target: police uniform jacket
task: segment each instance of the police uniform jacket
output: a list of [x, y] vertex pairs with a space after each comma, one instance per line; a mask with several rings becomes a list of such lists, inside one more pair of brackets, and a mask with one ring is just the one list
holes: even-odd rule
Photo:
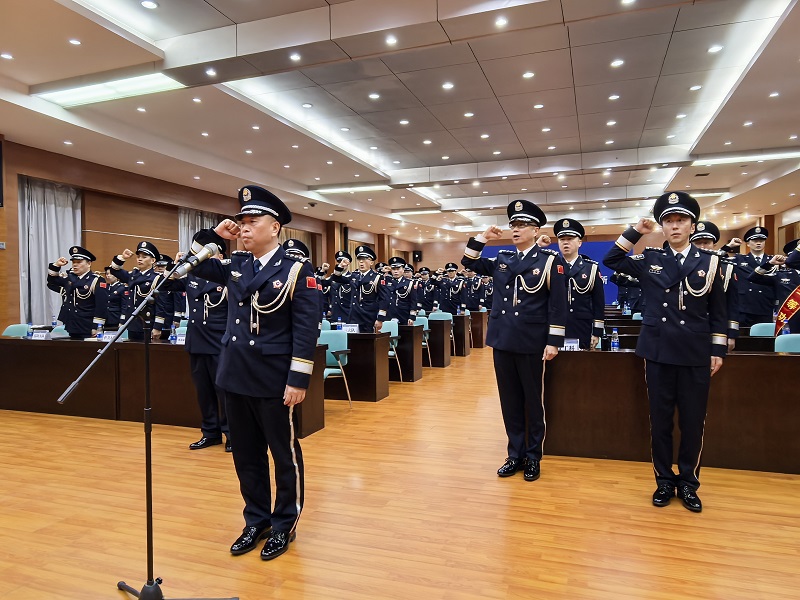
[[329, 285], [329, 298], [331, 310], [331, 319], [336, 322], [341, 316], [342, 322], [348, 322], [350, 317], [352, 294], [352, 286], [348, 278], [347, 283], [340, 283], [331, 279]]
[[453, 314], [457, 314], [460, 307], [461, 311], [466, 310], [466, 300], [467, 294], [466, 287], [466, 280], [462, 277], [456, 277], [452, 279], [444, 275], [438, 283], [439, 293], [439, 310]]
[[601, 337], [603, 333], [605, 302], [604, 289], [598, 263], [585, 255], [578, 255], [572, 265], [562, 258], [567, 284], [567, 313], [566, 338], [578, 338], [582, 343], [582, 347], [588, 347], [591, 336]]
[[496, 349], [509, 352], [529, 354], [540, 354], [546, 345], [563, 348], [566, 322], [566, 292], [565, 271], [558, 254], [551, 250], [535, 246], [529, 250], [521, 262], [516, 251], [501, 250], [496, 259], [483, 258], [479, 257], [486, 243], [470, 237], [462, 264], [478, 273], [493, 277], [494, 289], [493, 303], [488, 325], [487, 344]]
[[[110, 266], [117, 278], [128, 286], [128, 292], [123, 303], [121, 320], [125, 321], [150, 292], [153, 288], [157, 287], [161, 279], [161, 275], [155, 272], [152, 268], [142, 272], [135, 268], [129, 272], [123, 268], [124, 262], [119, 256], [115, 256]], [[143, 333], [143, 325], [141, 319], [134, 319], [128, 329], [130, 333]]]
[[386, 319], [389, 302], [389, 293], [382, 275], [371, 269], [363, 274], [359, 271], [346, 274], [340, 273], [335, 270], [331, 278], [340, 285], [351, 287], [351, 296], [349, 321], [365, 326], [372, 326], [378, 320], [382, 321]]
[[106, 327], [115, 327], [119, 325], [122, 312], [122, 308], [125, 297], [126, 286], [122, 282], [118, 281], [108, 286], [108, 299], [106, 323]]
[[479, 275], [474, 276], [474, 277], [466, 279], [465, 283], [466, 291], [466, 301], [465, 299], [466, 308], [472, 311], [478, 311], [481, 307], [485, 305], [485, 288]]
[[154, 329], [161, 331], [169, 331], [175, 321], [175, 316], [174, 311], [175, 301], [172, 292], [163, 286], [159, 291], [156, 301], [156, 311], [155, 316]]
[[405, 325], [409, 319], [415, 318], [417, 313], [417, 286], [413, 279], [409, 279], [402, 277], [396, 279], [390, 277], [386, 283], [389, 293], [389, 306], [387, 314], [387, 319], [397, 319], [399, 323]]
[[438, 287], [437, 282], [432, 276], [427, 281], [421, 280], [418, 282], [417, 293], [417, 310], [425, 310], [428, 314], [434, 310], [434, 304], [438, 304]]
[[740, 323], [739, 298], [739, 292], [738, 288], [740, 284], [735, 268], [735, 263], [731, 260], [727, 258], [727, 254], [723, 251], [718, 251], [720, 257], [726, 300], [728, 320], [728, 339], [736, 339], [739, 337]]
[[739, 301], [739, 308], [741, 313], [757, 315], [771, 315], [774, 311], [776, 298], [773, 286], [763, 284], [750, 280], [750, 276], [757, 268], [761, 267], [768, 270], [773, 267], [768, 263], [773, 256], [765, 254], [759, 259], [749, 253], [745, 255], [735, 255], [731, 258], [736, 266], [736, 271], [740, 284], [738, 288], [740, 296]]
[[643, 236], [633, 228], [628, 228], [608, 252], [603, 261], [607, 267], [637, 278], [647, 301], [647, 309], [644, 315], [636, 350], [636, 355], [652, 361], [681, 366], [707, 366], [711, 356], [724, 357], [727, 350], [727, 311], [720, 257], [716, 252], [703, 250], [691, 244], [681, 268], [671, 249], [649, 248], [642, 254], [631, 257], [625, 256]]
[[[222, 347], [216, 385], [227, 391], [256, 398], [282, 398], [286, 386], [308, 389], [313, 368], [313, 359], [320, 326], [321, 309], [315, 276], [310, 264], [286, 255], [283, 248], [279, 246], [268, 263], [256, 274], [254, 268], [254, 256], [249, 252], [234, 251], [229, 261], [207, 260], [198, 264], [194, 271], [197, 276], [226, 287], [228, 305], [227, 326], [222, 341]], [[196, 251], [203, 247], [195, 242], [192, 249]], [[210, 236], [218, 235], [212, 230], [206, 230]]]
[[58, 317], [64, 324], [66, 330], [70, 335], [87, 337], [91, 335], [92, 329], [96, 329], [96, 325], [105, 325], [108, 301], [108, 291], [105, 279], [90, 271], [79, 277], [71, 271], [61, 273], [59, 267], [52, 263], [48, 265], [47, 285], [50, 290], [61, 292], [63, 304]]
[[[783, 266], [776, 269], [773, 265], [766, 265], [763, 267], [759, 267], [755, 269], [754, 273], [750, 275], [750, 281], [756, 283], [772, 287], [775, 291], [778, 302], [776, 303], [779, 309], [789, 296], [800, 284], [800, 270]], [[800, 332], [800, 312], [798, 312], [788, 321], [791, 331], [796, 332]], [[769, 270], [764, 267], [771, 267]]]
[[170, 282], [173, 295], [184, 295], [188, 301], [188, 323], [185, 341], [185, 348], [189, 353], [196, 354], [219, 355], [222, 349], [222, 339], [226, 331], [228, 315], [227, 287], [201, 278], [193, 271], [183, 278]]
[[627, 300], [628, 291], [627, 286], [627, 280], [629, 276], [615, 272], [610, 277], [610, 282], [617, 286], [617, 301], [619, 306], [622, 307]]
[[800, 269], [800, 250], [794, 250], [786, 257], [786, 261], [785, 263], [787, 267], [795, 269]]
[[493, 281], [489, 280], [491, 281], [483, 287], [485, 287], [485, 302], [484, 306], [489, 310], [493, 309], [492, 308], [493, 302], [493, 296], [494, 286]]

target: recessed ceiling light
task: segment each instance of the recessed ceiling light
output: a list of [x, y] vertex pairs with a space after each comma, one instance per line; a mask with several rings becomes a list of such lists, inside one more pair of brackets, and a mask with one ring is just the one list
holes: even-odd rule
[[700, 85], [694, 85], [689, 88], [690, 91], [697, 91], [701, 89], [703, 87]]
[[500, 179], [505, 180], [507, 180], [508, 177], [506, 176], [504, 176]]
[[489, 134], [481, 134], [480, 138], [482, 139], [486, 139], [490, 137]]
[[671, 134], [666, 136], [667, 139], [672, 139], [676, 137], [674, 134]]
[[326, 164], [331, 165], [333, 164], [333, 161], [329, 161], [331, 160], [327, 161], [326, 160]]
[[466, 112], [468, 113], [464, 113], [464, 117], [469, 118], [473, 117], [474, 115], [474, 113], [470, 112]]
[[144, 161], [137, 161], [136, 165], [137, 164], [139, 165], [143, 165], [145, 164]]
[[637, 0], [621, 0], [621, 4], [625, 5], [629, 5], [634, 3]]
[[379, 148], [376, 146], [370, 146], [369, 149], [372, 150], [376, 150]]
[[792, 197], [796, 196], [796, 193], [790, 193], [789, 196]]
[[246, 149], [245, 152], [247, 154], [251, 154], [254, 152], [250, 149]]
[[9, 53], [2, 53], [1, 55], [0, 53], [0, 58], [2, 58], [8, 60], [12, 60], [14, 56]]
[[76, 46], [81, 45], [81, 41], [75, 38], [69, 40], [69, 43]]
[[355, 220], [353, 219], [349, 219], [348, 222], [352, 222]]
[[385, 40], [387, 45], [392, 46], [397, 44], [397, 38], [392, 35], [388, 35]]
[[551, 128], [547, 127], [541, 129], [542, 132], [546, 133], [551, 131]]
[[614, 120], [610, 120], [608, 121], [607, 121], [606, 125], [610, 127], [616, 125], [617, 122]]
[[604, 204], [600, 207], [602, 208], [606, 208], [606, 206], [608, 205]]
[[480, 182], [478, 181], [473, 181], [472, 183], [473, 187], [478, 187], [480, 184]]
[[380, 94], [376, 93], [370, 93], [368, 97], [371, 99], [376, 100], [380, 98]]
[[285, 169], [289, 169], [290, 167], [290, 165], [285, 165], [283, 166]]
[[560, 186], [563, 188], [567, 188], [568, 186], [566, 184], [564, 185]]
[[548, 146], [548, 150], [555, 150], [556, 148], [556, 146]]
[[529, 79], [534, 77], [536, 73], [528, 71], [522, 74], [523, 78]]
[[565, 180], [566, 176], [562, 174], [559, 174], [557, 178], [560, 182], [561, 181]]
[[641, 204], [640, 202], [636, 202], [635, 205], [636, 206], [640, 206]]
[[155, 9], [159, 6], [157, 2], [150, 0], [144, 0], [140, 3], [144, 8], [151, 9]]
[[209, 133], [207, 132], [201, 132], [201, 136], [206, 137], [210, 136], [209, 135]]
[[216, 70], [212, 68], [208, 68], [205, 72], [210, 77], [215, 77], [217, 74]]
[[404, 125], [408, 125], [409, 123], [410, 122], [406, 119], [404, 119], [399, 121], [399, 124]]
[[299, 149], [299, 145], [292, 145], [291, 147], [294, 149]]
[[501, 151], [493, 151], [493, 155], [500, 155], [501, 153]]
[[773, 206], [777, 205], [777, 202], [772, 202], [771, 205]]
[[542, 104], [536, 104], [532, 107], [535, 109], [540, 109], [544, 108], [544, 105]]
[[742, 172], [741, 175], [748, 175], [748, 172]]
[[460, 182], [460, 180], [454, 180], [453, 183], [455, 184], [459, 184]]
[[614, 140], [606, 140], [605, 143], [606, 145], [610, 145], [614, 143]]
[[647, 179], [646, 182], [652, 182], [652, 179]]
[[423, 144], [428, 145], [432, 144], [432, 141], [430, 140], [425, 140], [424, 139]]
[[197, 103], [201, 103], [202, 102], [201, 98], [197, 97], [195, 97], [194, 99], [193, 97], [193, 102]]
[[608, 99], [612, 101], [618, 100], [621, 97], [617, 94], [613, 94], [609, 96]]
[[676, 119], [681, 119], [686, 118], [687, 115], [683, 113], [681, 113], [676, 115]]
[[142, 113], [146, 112], [146, 108], [144, 107], [138, 107], [137, 110], [138, 112], [142, 112]]
[[447, 155], [445, 155], [440, 158], [443, 160], [449, 160], [450, 157]]
[[779, 92], [775, 91], [775, 92], [770, 93], [769, 96], [771, 98], [778, 97], [780, 95]]
[[712, 46], [708, 48], [708, 52], [711, 53], [717, 53], [721, 51], [724, 47], [720, 45], [712, 45]]
[[744, 127], [749, 127], [753, 125], [753, 122], [751, 121], [745, 121], [743, 124]]
[[346, 127], [341, 127], [340, 130], [344, 132], [349, 132], [350, 130], [350, 128]]
[[309, 103], [303, 103], [301, 106], [304, 108], [309, 109], [313, 107], [313, 104]]
[[360, 174], [354, 174], [354, 177], [360, 177]]
[[301, 60], [301, 55], [297, 53], [294, 53], [290, 55], [290, 58], [291, 60], [296, 62]]
[[668, 163], [664, 163], [660, 166], [665, 167], [669, 166], [669, 164]]
[[609, 182], [605, 182], [602, 184], [606, 186], [609, 185]]
[[200, 180], [200, 177], [198, 176], [194, 176], [193, 179], [196, 180]]
[[521, 188], [521, 191], [528, 191], [528, 189], [526, 188]]
[[797, 139], [798, 136], [795, 134], [793, 134], [789, 136], [790, 141], [791, 140], [793, 140]]
[[495, 24], [496, 27], [504, 27], [506, 26], [508, 22], [506, 18], [501, 16], [496, 19]]
[[315, 177], [314, 180], [316, 181], [320, 181], [320, 177]]
[[482, 193], [484, 194], [488, 194], [489, 192], [484, 190]]
[[730, 141], [726, 141], [725, 140], [724, 145], [730, 145], [733, 143]]
[[454, 88], [454, 84], [450, 82], [446, 82], [442, 84], [442, 88], [446, 90], [450, 90]]
[[303, 206], [303, 207], [304, 210], [308, 210], [309, 207], [307, 206]]
[[400, 164], [400, 161], [399, 160], [395, 160], [394, 159], [393, 164]]
[[610, 66], [616, 68], [621, 66], [624, 64], [624, 60], [620, 59], [616, 59], [610, 63]]

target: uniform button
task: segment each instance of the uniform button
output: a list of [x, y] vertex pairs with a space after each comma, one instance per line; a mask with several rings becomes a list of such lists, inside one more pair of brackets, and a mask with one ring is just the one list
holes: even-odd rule
[[668, 303], [664, 302], [666, 303], [663, 303], [664, 308], [665, 307], [668, 307]]
[[193, 312], [197, 312], [197, 309], [193, 309]]
[[206, 325], [208, 323], [205, 321], [203, 321], [203, 325]]
[[239, 302], [239, 306], [243, 306], [243, 302]]
[[514, 315], [517, 316], [520, 314], [517, 312], [515, 312]]
[[681, 320], [680, 323], [681, 325], [685, 325], [685, 321]]
[[507, 300], [507, 298], [503, 298], [503, 301], [506, 302]]
[[249, 344], [250, 346], [254, 346], [255, 345], [255, 341], [254, 340], [250, 340]]
[[501, 314], [505, 314], [505, 312], [507, 311], [503, 310], [502, 309]]
[[570, 309], [570, 312], [574, 312], [574, 309]]
[[240, 323], [240, 319], [236, 319], [235, 323], [238, 324]]
[[510, 285], [508, 285], [507, 284], [506, 289], [510, 289]]
[[193, 319], [192, 318], [191, 323], [195, 323], [195, 320]]
[[666, 322], [667, 318], [666, 320], [666, 317], [662, 317], [662, 322]]
[[231, 340], [232, 338], [232, 342], [233, 341], [235, 342], [237, 338], [235, 337], [237, 336], [232, 336]]
[[688, 295], [688, 291], [684, 291], [683, 293], [684, 295]]
[[665, 292], [668, 293], [670, 292], [670, 289], [665, 289]]

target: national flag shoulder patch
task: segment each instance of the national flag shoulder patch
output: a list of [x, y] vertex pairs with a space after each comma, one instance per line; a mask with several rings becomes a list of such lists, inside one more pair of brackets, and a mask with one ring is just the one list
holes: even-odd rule
[[317, 289], [317, 283], [315, 277], [310, 277], [310, 276], [306, 278], [307, 283], [307, 287], [311, 289]]

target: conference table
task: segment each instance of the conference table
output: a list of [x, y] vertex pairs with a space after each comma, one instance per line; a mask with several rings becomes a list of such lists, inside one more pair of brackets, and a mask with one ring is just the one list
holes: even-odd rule
[[[125, 341], [116, 344], [108, 351], [63, 404], [56, 403], [59, 397], [95, 357], [103, 344], [98, 342], [65, 339], [37, 340], [0, 338], [0, 379], [5, 387], [0, 397], [0, 409], [16, 410], [139, 422], [143, 421], [145, 383], [144, 378], [144, 343]], [[153, 423], [199, 428], [201, 419], [190, 371], [189, 355], [182, 346], [160, 341], [150, 344], [150, 393]], [[304, 402], [296, 407], [298, 437], [303, 438], [324, 427], [324, 385], [323, 378], [326, 345], [316, 347], [311, 381]]]
[[423, 353], [423, 365], [428, 366], [441, 368], [450, 366], [452, 353], [451, 341], [452, 323], [448, 320], [435, 320], [429, 319], [428, 323], [429, 329], [429, 337], [428, 344], [430, 352], [430, 364], [428, 364], [428, 357], [427, 352]]
[[[389, 395], [389, 347], [390, 333], [348, 333], [348, 346], [350, 353], [347, 357], [347, 364], [344, 369], [352, 400], [356, 401], [377, 402]], [[330, 378], [325, 381], [324, 390], [324, 398], [347, 400], [347, 392], [342, 378]]]
[[455, 345], [455, 355], [464, 357], [470, 355], [471, 351], [470, 334], [471, 329], [470, 320], [470, 315], [452, 315], [453, 319], [453, 333]]

